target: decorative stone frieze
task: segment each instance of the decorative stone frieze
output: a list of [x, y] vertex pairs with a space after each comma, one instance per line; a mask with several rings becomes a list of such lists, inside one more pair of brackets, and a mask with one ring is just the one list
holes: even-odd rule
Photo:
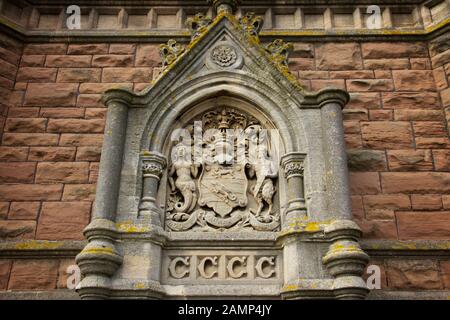
[[176, 42], [176, 41], [172, 39], [167, 42], [167, 44], [160, 45], [159, 49], [162, 60], [162, 64], [163, 68], [165, 68], [171, 65], [177, 60], [180, 55], [184, 53], [185, 49], [184, 46]]

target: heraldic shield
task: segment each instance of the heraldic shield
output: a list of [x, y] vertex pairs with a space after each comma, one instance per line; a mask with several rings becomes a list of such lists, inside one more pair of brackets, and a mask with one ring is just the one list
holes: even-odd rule
[[202, 206], [206, 206], [214, 210], [214, 212], [223, 218], [227, 216], [237, 207], [246, 207], [248, 203], [247, 193], [248, 181], [245, 172], [245, 166], [240, 164], [230, 165], [217, 164], [206, 164], [199, 181], [199, 187], [200, 195], [199, 204]]

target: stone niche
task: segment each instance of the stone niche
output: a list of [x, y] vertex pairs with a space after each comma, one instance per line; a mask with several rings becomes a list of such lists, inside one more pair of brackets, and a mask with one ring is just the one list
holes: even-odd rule
[[349, 97], [346, 92], [333, 88], [315, 92], [306, 92], [288, 69], [288, 55], [292, 46], [278, 39], [265, 47], [260, 43], [258, 35], [263, 23], [262, 18], [249, 13], [238, 20], [226, 6], [221, 6], [214, 21], [199, 14], [188, 21], [192, 42], [185, 47], [172, 40], [160, 47], [164, 70], [156, 81], [140, 94], [118, 89], [107, 90], [103, 99], [108, 108], [108, 112], [93, 219], [84, 231], [89, 243], [76, 258], [84, 276], [77, 290], [83, 299], [118, 298], [264, 298], [287, 299], [318, 298], [363, 299], [368, 291], [361, 276], [368, 258], [357, 243], [362, 231], [351, 220], [347, 165], [341, 112]]

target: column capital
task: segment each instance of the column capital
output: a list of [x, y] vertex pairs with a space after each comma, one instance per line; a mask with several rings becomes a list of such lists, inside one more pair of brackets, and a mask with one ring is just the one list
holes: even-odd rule
[[289, 178], [298, 176], [299, 177], [303, 177], [304, 169], [304, 162], [306, 155], [301, 153], [288, 153], [281, 158], [281, 165], [284, 171], [285, 177], [289, 179]]
[[166, 167], [167, 166], [167, 162], [166, 157], [158, 153], [152, 152], [143, 152], [141, 155], [142, 166], [142, 170], [145, 176], [146, 175], [150, 175], [155, 176], [159, 178], [162, 176], [163, 171]]

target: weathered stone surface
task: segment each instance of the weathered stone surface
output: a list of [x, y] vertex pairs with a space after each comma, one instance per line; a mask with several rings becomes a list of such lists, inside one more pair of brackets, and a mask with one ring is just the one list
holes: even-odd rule
[[28, 67], [24, 67], [19, 69], [17, 76], [17, 81], [32, 82], [54, 82], [56, 78], [57, 73], [57, 69], [55, 68], [38, 68]]
[[351, 172], [350, 175], [350, 185], [351, 193], [354, 195], [362, 194], [360, 195], [371, 194], [376, 194], [381, 192], [380, 185], [379, 174], [374, 172], [365, 172], [361, 173]]
[[153, 77], [153, 73], [152, 68], [144, 68], [103, 68], [102, 82], [116, 83], [127, 82], [151, 82]]
[[382, 95], [384, 108], [401, 109], [441, 109], [438, 94], [433, 92], [411, 93], [383, 93]]
[[52, 108], [41, 108], [40, 112], [40, 116], [42, 117], [49, 118], [83, 118], [85, 113], [85, 109], [83, 108], [70, 108], [66, 107], [62, 108], [56, 108], [50, 107]]
[[417, 138], [418, 136], [425, 137], [432, 137], [436, 136], [438, 137], [447, 136], [447, 130], [444, 122], [442, 121], [437, 122], [427, 121], [417, 121], [413, 122], [413, 127], [414, 133]]
[[439, 269], [437, 264], [435, 261], [423, 260], [387, 260], [387, 273], [389, 288], [394, 289], [441, 289], [441, 285], [439, 277]]
[[0, 219], [6, 219], [7, 217], [10, 205], [10, 203], [8, 202], [0, 202]]
[[12, 202], [11, 204], [9, 213], [8, 218], [14, 220], [35, 220], [37, 217], [39, 212], [40, 206], [40, 202]]
[[48, 185], [30, 184], [16, 184], [12, 185], [0, 185], [0, 200], [17, 201], [42, 201], [40, 200], [56, 201], [60, 199], [62, 194], [62, 190], [63, 186], [59, 184]]
[[78, 84], [66, 83], [68, 84], [58, 83], [49, 83], [45, 84], [35, 83], [30, 83], [26, 92], [25, 99], [25, 105], [30, 106], [53, 106], [57, 107], [68, 106], [75, 106]]
[[64, 186], [63, 201], [93, 201], [95, 197], [95, 184], [79, 184], [69, 185], [70, 184]]
[[347, 80], [347, 87], [348, 91], [353, 92], [379, 91], [394, 91], [394, 85], [392, 80], [388, 79], [360, 79], [356, 80]]
[[316, 45], [316, 64], [318, 69], [323, 70], [343, 70], [362, 69], [361, 51], [359, 45], [355, 43], [328, 43]]
[[34, 179], [34, 176], [36, 164], [31, 162], [9, 162], [5, 163], [0, 163], [0, 183], [32, 183]]
[[102, 133], [104, 130], [104, 121], [101, 119], [94, 119], [90, 120], [80, 119], [51, 119], [48, 121], [47, 130], [49, 132], [74, 133]]
[[450, 106], [450, 88], [444, 90], [440, 92], [441, 97], [443, 106], [446, 107]]
[[397, 121], [415, 121], [419, 120], [424, 121], [443, 121], [444, 116], [441, 110], [433, 110], [413, 109], [401, 109], [397, 110], [394, 110], [394, 119]]
[[448, 50], [441, 53], [436, 55], [437, 56], [432, 57], [432, 62], [433, 68], [435, 68], [443, 65], [449, 62], [450, 60], [450, 50]]
[[396, 89], [400, 91], [435, 91], [436, 87], [432, 71], [412, 70], [394, 70], [393, 73], [394, 84]]
[[[102, 94], [107, 90], [113, 88], [123, 88], [127, 89], [132, 90], [134, 84], [130, 83], [81, 83], [80, 86], [79, 90], [81, 94]], [[146, 85], [148, 86], [148, 82]]]
[[376, 109], [381, 108], [381, 101], [380, 94], [378, 93], [351, 93], [350, 96], [350, 102], [346, 105], [345, 109], [359, 109], [363, 108], [370, 109]]
[[135, 53], [136, 49], [136, 45], [134, 44], [118, 44], [112, 43], [111, 45], [110, 43], [109, 53], [112, 54], [122, 54], [126, 55], [130, 54], [130, 55]]
[[109, 45], [107, 44], [73, 44], [69, 45], [67, 53], [70, 55], [86, 55], [103, 54], [107, 54], [109, 49]]
[[371, 43], [362, 43], [362, 54], [365, 59], [388, 59], [399, 58], [428, 57], [428, 51], [427, 46], [423, 43], [399, 42], [375, 42]]
[[9, 278], [12, 262], [11, 260], [2, 260], [4, 259], [0, 260], [0, 291], [2, 291], [7, 290], [7, 286]]
[[22, 221], [4, 220], [0, 220], [0, 240], [6, 240], [29, 239], [33, 239], [36, 228], [36, 221]]
[[30, 118], [37, 117], [39, 114], [39, 108], [35, 107], [21, 107], [19, 108], [13, 108], [9, 109], [8, 113], [8, 117], [15, 118]]
[[56, 284], [58, 269], [58, 260], [44, 260], [41, 259], [37, 260], [18, 260], [14, 261], [11, 272], [8, 288], [10, 290], [48, 290], [56, 288]]
[[157, 67], [161, 65], [161, 58], [159, 53], [159, 49], [157, 45], [149, 44], [142, 44], [137, 47], [135, 66], [144, 66]]
[[363, 233], [363, 239], [397, 239], [397, 227], [395, 222], [387, 220], [387, 221], [376, 220], [370, 221], [364, 220], [366, 221], [357, 221], [357, 223], [361, 229]]
[[433, 171], [433, 159], [430, 150], [393, 150], [387, 152], [388, 155], [389, 167], [391, 171]]
[[45, 55], [23, 55], [20, 62], [20, 66], [23, 67], [43, 67], [46, 57]]
[[23, 53], [26, 54], [31, 54], [46, 55], [57, 54], [57, 55], [61, 54], [65, 54], [67, 50], [67, 44], [62, 44], [64, 43], [59, 44], [58, 43], [54, 44], [27, 44], [24, 49]]
[[91, 62], [92, 56], [88, 55], [47, 55], [45, 64], [47, 67], [70, 68], [72, 67], [77, 68], [86, 68], [91, 66]]
[[96, 107], [102, 107], [104, 106], [102, 102], [101, 101], [102, 95], [100, 94], [81, 94], [78, 96], [77, 103], [77, 107], [89, 108]]
[[53, 183], [57, 182], [76, 183], [83, 183], [88, 181], [88, 176], [89, 164], [86, 162], [53, 162], [49, 163], [38, 163], [36, 174], [36, 183]]
[[39, 133], [3, 133], [3, 140], [2, 144], [6, 146], [50, 146], [58, 144], [59, 135], [55, 134]]
[[346, 153], [348, 153], [348, 165], [350, 170], [355, 171], [382, 171], [386, 170], [386, 157], [384, 151], [366, 150], [350, 150]]
[[29, 154], [29, 160], [36, 161], [73, 161], [75, 157], [76, 147], [31, 147]]
[[79, 161], [100, 161], [101, 151], [101, 147], [97, 146], [93, 146], [95, 147], [78, 147], [77, 149], [76, 160]]
[[434, 160], [435, 168], [438, 171], [450, 171], [450, 150], [433, 150], [433, 156]]
[[412, 195], [411, 198], [412, 208], [415, 210], [438, 210], [442, 208], [442, 199], [440, 195]]
[[88, 223], [90, 218], [91, 202], [45, 202], [42, 206], [41, 212], [38, 223], [36, 235], [36, 239], [41, 240], [82, 240], [83, 238], [82, 231]]
[[374, 121], [392, 121], [393, 119], [393, 110], [375, 109], [371, 110], [369, 110], [369, 120]]
[[59, 68], [58, 75], [56, 81], [59, 82], [100, 82], [100, 79], [102, 70], [99, 68]]
[[406, 122], [396, 122], [381, 121], [377, 122], [365, 122], [361, 123], [361, 129], [363, 142], [366, 147], [377, 149], [396, 148], [396, 149], [403, 148], [408, 148], [412, 147], [412, 133], [410, 123]]
[[[329, 72], [329, 77], [332, 79], [373, 79], [374, 77], [374, 73], [373, 71], [365, 70], [354, 70], [350, 71], [333, 71]], [[327, 71], [323, 71], [321, 72], [325, 72]]]
[[426, 193], [433, 193], [437, 194], [444, 193], [450, 193], [450, 173], [426, 172], [412, 172], [398, 173], [391, 172], [387, 173], [381, 173], [381, 180], [383, 191], [386, 193], [415, 193], [419, 194]]
[[28, 153], [28, 147], [13, 147], [1, 146], [0, 149], [0, 161], [24, 161], [27, 159]]
[[131, 67], [133, 64], [133, 56], [131, 55], [94, 55], [92, 61], [92, 66], [95, 67]]
[[12, 132], [22, 132], [26, 133], [35, 132], [44, 132], [45, 130], [47, 119], [31, 118], [7, 118], [5, 126], [5, 131]]
[[445, 260], [440, 262], [441, 268], [441, 272], [442, 276], [443, 284], [446, 289], [450, 289], [450, 261], [445, 261]]
[[61, 136], [60, 145], [63, 146], [101, 146], [103, 141], [103, 134], [62, 134]]
[[364, 64], [365, 68], [372, 69], [386, 70], [399, 69], [409, 69], [410, 64], [409, 59], [366, 59], [365, 61], [364, 59]]
[[392, 210], [407, 209], [411, 208], [410, 200], [409, 196], [400, 194], [380, 194], [378, 195], [367, 195], [363, 196], [363, 201], [365, 208], [370, 209], [388, 209]]

